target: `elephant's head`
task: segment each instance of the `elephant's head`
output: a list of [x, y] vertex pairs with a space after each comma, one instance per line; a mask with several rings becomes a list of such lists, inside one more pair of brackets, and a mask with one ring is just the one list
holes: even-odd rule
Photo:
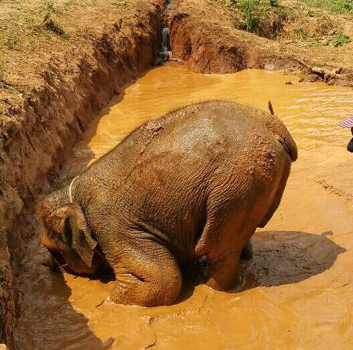
[[54, 260], [65, 270], [79, 274], [92, 274], [98, 271], [104, 261], [99, 254], [96, 254], [97, 246], [97, 242], [92, 236], [83, 212], [79, 205], [75, 203], [59, 204], [58, 196], [55, 192], [40, 200], [38, 206], [38, 215], [43, 225], [43, 229], [41, 241], [44, 246], [49, 250]]

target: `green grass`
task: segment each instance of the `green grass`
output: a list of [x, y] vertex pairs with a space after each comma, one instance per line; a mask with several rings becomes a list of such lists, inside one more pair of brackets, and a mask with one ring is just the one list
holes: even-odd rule
[[249, 32], [255, 33], [260, 35], [262, 26], [267, 16], [275, 11], [280, 17], [285, 17], [288, 15], [287, 11], [285, 7], [281, 6], [280, 0], [221, 0], [224, 4], [238, 10], [239, 13], [242, 19], [244, 29]]
[[50, 17], [52, 13], [56, 12], [56, 10], [54, 6], [54, 4], [52, 0], [46, 0], [45, 3], [44, 17], [44, 21]]
[[353, 14], [353, 0], [299, 0], [301, 4], [302, 2], [306, 3], [307, 5], [314, 6], [327, 10], [334, 12], [341, 13], [348, 13]]
[[243, 17], [247, 31], [255, 33], [259, 33], [260, 29], [260, 27], [263, 15], [261, 5], [262, 5], [260, 0], [246, 0], [240, 2], [240, 8], [243, 12]]
[[55, 34], [60, 36], [61, 38], [66, 40], [70, 36], [66, 33], [61, 24], [51, 18], [53, 13], [58, 13], [57, 9], [54, 6], [54, 4], [52, 0], [46, 0], [45, 3], [45, 8], [44, 12], [43, 25], [47, 32], [51, 32]]
[[322, 47], [323, 45], [319, 39], [315, 38], [312, 43], [312, 46], [317, 47]]
[[333, 38], [330, 42], [334, 47], [338, 47], [342, 46], [351, 42], [351, 41], [350, 37], [346, 35], [341, 33], [342, 34], [340, 34]]

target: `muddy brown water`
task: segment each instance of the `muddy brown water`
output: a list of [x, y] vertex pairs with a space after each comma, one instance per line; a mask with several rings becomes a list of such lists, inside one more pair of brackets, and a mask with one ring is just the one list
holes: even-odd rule
[[298, 78], [271, 72], [251, 70], [229, 75], [201, 75], [190, 72], [184, 66], [170, 64], [150, 71], [113, 100], [92, 125], [66, 164], [63, 176], [80, 171], [116, 145], [127, 134], [146, 120], [156, 117], [176, 107], [209, 99], [227, 99], [265, 109], [270, 98], [276, 112], [288, 127], [299, 147], [299, 161], [294, 164], [281, 206], [267, 227], [253, 236], [254, 257], [248, 264], [244, 264], [238, 287], [228, 292], [214, 291], [202, 284], [186, 283], [182, 296], [175, 306], [147, 308], [111, 304], [107, 298], [114, 285], [113, 281], [95, 280], [50, 272], [43, 264], [45, 250], [33, 242], [23, 261], [22, 287], [25, 291], [21, 316], [18, 323], [16, 338], [19, 349], [101, 349], [105, 348], [122, 349], [353, 349], [353, 191], [350, 186], [353, 175], [353, 156], [346, 151], [346, 145], [350, 138], [350, 131], [338, 128], [338, 121], [353, 113], [353, 90], [320, 84], [298, 83]]

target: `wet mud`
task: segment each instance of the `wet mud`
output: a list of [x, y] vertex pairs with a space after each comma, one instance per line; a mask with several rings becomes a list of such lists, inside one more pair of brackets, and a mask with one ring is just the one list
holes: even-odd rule
[[270, 99], [275, 111], [291, 132], [299, 147], [299, 160], [295, 163], [280, 207], [266, 228], [257, 232], [253, 237], [254, 259], [242, 264], [238, 286], [227, 292], [215, 291], [204, 285], [201, 273], [194, 267], [185, 279], [182, 296], [174, 306], [149, 308], [115, 305], [109, 301], [108, 296], [114, 284], [108, 276], [92, 279], [51, 272], [45, 264], [47, 252], [35, 242], [23, 261], [22, 288], [25, 292], [15, 338], [20, 349], [176, 349], [349, 349], [353, 347], [353, 218], [351, 180], [353, 168], [352, 155], [345, 150], [351, 133], [338, 127], [338, 121], [353, 113], [353, 96], [351, 90], [318, 83], [299, 83], [298, 78], [273, 72], [250, 70], [228, 75], [201, 75], [191, 72], [182, 65], [169, 64], [149, 71], [115, 98], [90, 126], [83, 139], [74, 149], [62, 171], [62, 179], [75, 175], [119, 143], [123, 137], [146, 120], [157, 117], [176, 107], [209, 99], [226, 99], [264, 109]]

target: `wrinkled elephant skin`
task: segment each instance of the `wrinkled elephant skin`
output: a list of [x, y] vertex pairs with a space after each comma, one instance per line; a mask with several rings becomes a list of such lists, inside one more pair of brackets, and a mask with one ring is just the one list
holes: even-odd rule
[[208, 285], [216, 290], [226, 290], [234, 286], [240, 257], [251, 254], [248, 243], [256, 228], [265, 226], [279, 206], [290, 171], [291, 164], [297, 157], [296, 145], [287, 129], [278, 118], [266, 112], [231, 102], [213, 101], [188, 106], [171, 112], [136, 129], [115, 148], [91, 166], [69, 185], [44, 197], [38, 204], [38, 214], [43, 225], [42, 242], [65, 268], [79, 274], [96, 273], [105, 261], [113, 268], [116, 276], [116, 287], [111, 297], [116, 303], [150, 306], [171, 304], [177, 299], [181, 292], [182, 278], [179, 267], [182, 263], [206, 255], [209, 264]]

